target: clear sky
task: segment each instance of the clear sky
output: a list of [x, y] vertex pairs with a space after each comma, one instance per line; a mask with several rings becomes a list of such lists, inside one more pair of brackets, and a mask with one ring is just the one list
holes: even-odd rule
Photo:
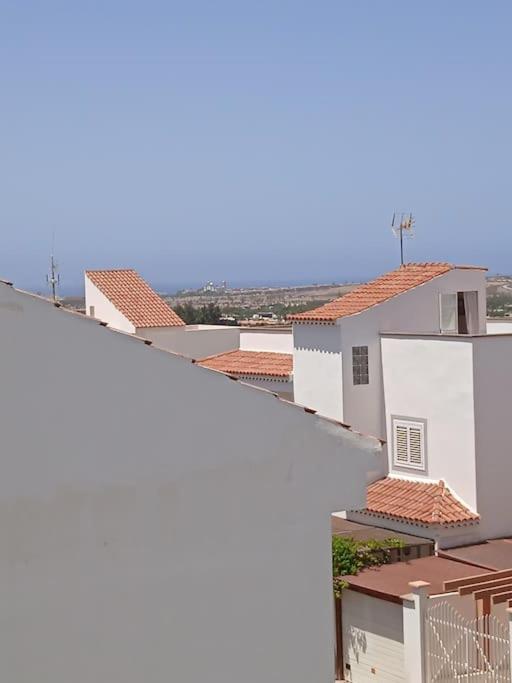
[[366, 278], [396, 265], [399, 251], [388, 226], [394, 209], [415, 212], [417, 237], [406, 245], [409, 260], [444, 260], [488, 265], [492, 272], [512, 272], [512, 131], [512, 5], [511, 1], [433, 0], [199, 0], [165, 1], [95, 0], [0, 0], [0, 142], [1, 220], [0, 273], [22, 286], [43, 289], [53, 230], [64, 286], [78, 289], [84, 268], [134, 267], [155, 284], [179, 285], [217, 278], [235, 282], [312, 282]]

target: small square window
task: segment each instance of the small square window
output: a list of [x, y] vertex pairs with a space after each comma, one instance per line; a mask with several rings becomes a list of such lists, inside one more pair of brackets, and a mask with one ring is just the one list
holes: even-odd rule
[[369, 375], [368, 352], [368, 346], [357, 346], [352, 348], [353, 378], [353, 384], [358, 385], [369, 384]]

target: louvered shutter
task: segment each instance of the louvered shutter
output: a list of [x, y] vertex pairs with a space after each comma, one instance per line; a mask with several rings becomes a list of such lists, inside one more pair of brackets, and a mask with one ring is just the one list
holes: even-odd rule
[[424, 423], [405, 420], [393, 420], [394, 465], [416, 469], [425, 469]]
[[408, 431], [406, 426], [400, 425], [395, 425], [395, 461], [399, 464], [407, 465], [408, 461]]

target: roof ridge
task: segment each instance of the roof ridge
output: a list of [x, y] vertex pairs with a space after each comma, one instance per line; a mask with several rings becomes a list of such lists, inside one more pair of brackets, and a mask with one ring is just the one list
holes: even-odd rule
[[137, 272], [134, 268], [107, 268], [105, 269], [86, 269], [83, 271], [87, 274], [88, 273], [101, 273], [122, 272], [130, 272], [137, 273], [141, 279], [143, 279]]
[[444, 480], [439, 480], [433, 493], [433, 498], [432, 519], [433, 523], [438, 523], [441, 518], [441, 506], [446, 493], [448, 491], [444, 484]]

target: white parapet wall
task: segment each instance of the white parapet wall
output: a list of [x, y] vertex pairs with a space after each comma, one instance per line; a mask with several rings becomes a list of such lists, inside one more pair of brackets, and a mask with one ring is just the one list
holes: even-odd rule
[[487, 334], [512, 334], [512, 318], [487, 318]]
[[279, 328], [266, 327], [260, 328], [242, 327], [240, 330], [240, 350], [285, 353], [293, 354], [293, 336], [291, 327]]
[[[0, 283], [0, 373], [2, 380], [0, 419], [2, 476], [0, 480], [0, 587], [0, 681], [27, 683], [200, 683], [331, 683], [334, 676], [330, 512], [364, 505], [366, 484], [374, 479], [381, 457], [380, 445], [271, 395], [104, 327], [89, 318], [61, 310], [50, 303]], [[264, 429], [266, 439], [254, 438]]]
[[240, 342], [240, 328], [235, 326], [207, 325], [188, 325], [183, 327], [147, 328], [137, 328], [137, 335], [150, 340], [158, 347], [194, 359], [200, 359], [238, 349]]

